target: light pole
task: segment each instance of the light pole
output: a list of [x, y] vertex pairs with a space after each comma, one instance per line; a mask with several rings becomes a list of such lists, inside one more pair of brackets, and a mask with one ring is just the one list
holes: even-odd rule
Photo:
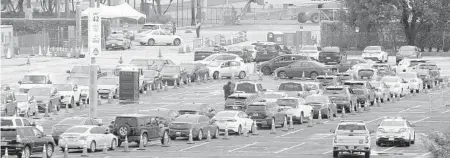
[[[89, 52], [91, 59], [90, 65], [89, 82], [89, 117], [92, 118], [96, 119], [97, 117], [97, 102], [98, 98], [97, 87], [97, 79], [98, 79], [97, 75], [98, 69], [97, 71], [98, 66], [96, 63], [96, 56], [95, 58], [96, 53], [99, 53], [98, 47], [99, 43], [101, 46], [101, 17], [98, 15], [91, 16], [92, 14], [93, 13], [89, 13], [88, 19], [89, 39], [88, 37], [89, 47]], [[95, 7], [94, 0], [90, 0], [90, 6], [92, 12], [94, 7]], [[93, 23], [97, 23], [96, 27]], [[100, 34], [100, 37], [98, 37], [98, 34]], [[99, 5], [96, 6], [99, 8]], [[96, 34], [97, 36], [93, 35]], [[100, 25], [99, 27], [97, 26]]]

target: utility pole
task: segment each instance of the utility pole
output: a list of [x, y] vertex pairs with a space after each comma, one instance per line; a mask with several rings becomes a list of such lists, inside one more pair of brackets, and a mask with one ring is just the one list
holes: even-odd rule
[[196, 18], [195, 13], [196, 15], [195, 2], [197, 0], [191, 0], [191, 26], [195, 26], [196, 24], [196, 20], [195, 22]]
[[57, 18], [60, 18], [60, 0], [56, 0], [56, 6]]
[[81, 49], [82, 44], [81, 35], [81, 9], [80, 2], [77, 2], [76, 7], [76, 30], [75, 28], [76, 32], [76, 46], [77, 50], [79, 50], [76, 54], [77, 58], [79, 56], [81, 51], [84, 51], [79, 49]]
[[[92, 54], [99, 53], [99, 52], [98, 47], [97, 48], [99, 41], [101, 45], [101, 37], [95, 37], [99, 34], [94, 35], [94, 33], [96, 33], [100, 32], [100, 36], [101, 36], [101, 17], [97, 15], [92, 16], [92, 13], [89, 13], [88, 20], [88, 25], [89, 33], [88, 31], [89, 52], [91, 59], [90, 65], [89, 82], [89, 117], [92, 118], [96, 119], [97, 117], [97, 106], [98, 94], [97, 90], [98, 70], [97, 71], [98, 66], [96, 63], [96, 57]], [[99, 28], [94, 28], [93, 25], [95, 21], [100, 22], [100, 30], [97, 29]], [[94, 0], [90, 0], [90, 4], [91, 12], [94, 7]], [[97, 5], [99, 2], [99, 0], [97, 0]], [[94, 38], [98, 38], [96, 40], [95, 42]], [[94, 16], [98, 16], [95, 19]], [[96, 44], [97, 42], [97, 45], [93, 45]], [[99, 7], [99, 5], [96, 6]]]
[[70, 11], [69, 4], [69, 0], [65, 0], [65, 6], [64, 4], [65, 8], [65, 12], [66, 18], [70, 18]]

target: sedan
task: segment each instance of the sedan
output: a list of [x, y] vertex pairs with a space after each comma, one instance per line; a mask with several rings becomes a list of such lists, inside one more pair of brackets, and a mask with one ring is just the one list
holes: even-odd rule
[[117, 77], [101, 77], [103, 78], [99, 78], [97, 82], [98, 82], [98, 95], [103, 99], [113, 98], [114, 99], [118, 98], [119, 92], [118, 94], [119, 84], [119, 78]]
[[117, 146], [117, 142], [118, 138], [113, 134], [109, 132], [109, 129], [100, 126], [90, 125], [82, 125], [76, 126], [70, 128], [61, 135], [58, 144], [62, 151], [64, 151], [67, 144], [67, 149], [83, 149], [84, 145], [87, 145], [87, 149], [91, 152], [94, 152], [100, 149], [107, 148], [111, 150], [115, 150]]
[[58, 122], [57, 124], [53, 125], [51, 133], [52, 136], [56, 143], [57, 142], [58, 142], [60, 135], [64, 133], [67, 130], [72, 127], [80, 125], [97, 125], [95, 126], [102, 125], [102, 124], [93, 119], [86, 117], [68, 117], [70, 118], [66, 118]]
[[190, 82], [194, 82], [202, 78], [205, 79], [205, 77], [207, 77], [206, 79], [210, 76], [209, 73], [209, 69], [204, 64], [198, 63], [182, 63], [179, 65], [186, 69], [187, 73], [189, 77], [188, 78], [192, 81]]
[[182, 43], [182, 39], [181, 36], [175, 35], [163, 30], [155, 30], [153, 31], [147, 31], [149, 32], [138, 34], [140, 35], [136, 37], [136, 41], [140, 43], [142, 45], [154, 46], [155, 45], [172, 45], [177, 46], [181, 44]]
[[108, 38], [107, 36], [106, 45], [106, 49], [123, 49], [121, 50], [130, 49], [131, 47], [131, 40], [127, 38], [126, 38], [124, 34], [120, 32], [113, 32]]
[[[307, 105], [312, 106], [313, 112], [313, 118], [324, 117], [324, 116], [327, 118], [334, 117], [332, 116], [336, 117], [337, 113], [337, 107], [335, 103], [332, 103], [328, 96], [320, 95], [310, 95], [305, 98], [306, 103], [303, 104]], [[321, 112], [321, 116], [319, 116], [319, 111]]]
[[268, 91], [264, 93], [263, 93], [261, 97], [262, 99], [266, 101], [268, 100], [273, 102], [277, 100], [277, 99], [284, 98], [288, 97], [288, 94], [285, 92], [284, 92]]
[[299, 78], [303, 76], [307, 78], [311, 78], [313, 79], [320, 75], [324, 75], [327, 73], [331, 73], [333, 69], [337, 70], [336, 69], [335, 67], [323, 64], [316, 61], [298, 61], [287, 66], [278, 68], [274, 71], [275, 75], [281, 78], [287, 78], [291, 79], [295, 77]]
[[38, 109], [36, 101], [33, 96], [30, 95], [25, 93], [19, 93], [15, 95], [17, 103], [17, 107], [19, 112], [19, 116], [21, 116], [28, 117], [32, 115], [36, 115], [37, 112], [38, 114]]
[[182, 84], [181, 83], [182, 81], [185, 85], [187, 82], [188, 78], [186, 69], [180, 66], [174, 65], [168, 65], [162, 68], [160, 73], [161, 73], [163, 83], [166, 84], [166, 83], [169, 84], [173, 85], [177, 84], [178, 86]]
[[323, 87], [332, 86], [340, 85], [339, 84], [339, 78], [336, 76], [320, 75], [321, 76], [317, 76], [315, 80], [317, 81], [315, 82], [320, 82]]
[[339, 64], [338, 65], [338, 72], [345, 72], [354, 66], [354, 65], [363, 63], [367, 63], [367, 61], [360, 59], [348, 59], [344, 61], [343, 61]]
[[388, 52], [387, 54], [382, 46], [367, 46], [364, 50], [362, 55], [363, 59], [367, 59], [375, 61], [384, 62], [388, 62]]
[[189, 137], [190, 133], [191, 135], [192, 133], [193, 139], [199, 140], [199, 141], [206, 137], [207, 137], [208, 131], [213, 139], [218, 137], [219, 135], [219, 127], [207, 117], [203, 115], [199, 115], [193, 114], [195, 115], [184, 115], [180, 116], [173, 121], [169, 126], [170, 135], [169, 133], [171, 139], [174, 140], [178, 137]]
[[262, 62], [261, 62], [257, 65], [257, 69], [263, 73], [265, 75], [271, 75], [276, 68], [287, 66], [295, 62], [300, 61], [306, 60], [310, 60], [310, 58], [308, 56], [296, 54], [290, 54], [286, 55], [282, 55], [274, 58], [268, 61]]
[[178, 112], [180, 115], [191, 114], [195, 114], [204, 115], [210, 118], [211, 118], [216, 114], [216, 110], [209, 105], [208, 104], [200, 103], [194, 103], [190, 104], [187, 104], [181, 105], [181, 107]]
[[420, 80], [418, 73], [416, 72], [400, 72], [398, 73], [397, 73], [399, 77], [403, 78], [404, 80], [408, 82], [408, 85], [412, 94], [413, 92], [414, 94], [414, 90], [417, 94], [418, 93], [423, 89], [423, 82], [421, 78]]
[[391, 99], [391, 93], [387, 84], [382, 81], [370, 81], [370, 83], [374, 88], [375, 86], [375, 97], [382, 103], [383, 103]]
[[253, 120], [249, 118], [249, 117], [245, 112], [241, 111], [221, 111], [216, 114], [212, 119], [212, 120], [218, 127], [221, 132], [225, 132], [225, 129], [228, 129], [228, 132], [233, 132], [239, 135], [245, 132], [251, 132], [251, 128], [253, 125]]
[[209, 70], [209, 74], [213, 74], [213, 78], [216, 79], [217, 79], [220, 77], [229, 77], [229, 78], [233, 77], [237, 77], [240, 79], [244, 79], [248, 74], [248, 68], [243, 61], [224, 61], [222, 62], [214, 62], [207, 65], [207, 66]]
[[381, 81], [385, 82], [389, 87], [389, 89], [392, 95], [396, 97], [400, 97], [405, 95], [406, 93], [410, 91], [409, 88], [408, 82], [401, 78], [402, 77], [394, 76], [386, 76], [382, 78], [381, 77]]
[[81, 91], [80, 90], [76, 84], [71, 83], [68, 83], [64, 84], [53, 84], [54, 86], [61, 96], [63, 96], [65, 97], [61, 100], [63, 105], [61, 106], [66, 107], [64, 106], [69, 105], [69, 108], [71, 108], [75, 106], [80, 104], [81, 101], [80, 96]]

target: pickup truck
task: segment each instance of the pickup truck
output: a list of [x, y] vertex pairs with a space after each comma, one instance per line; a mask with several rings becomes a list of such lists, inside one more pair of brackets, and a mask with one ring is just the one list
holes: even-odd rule
[[337, 126], [336, 130], [331, 130], [330, 132], [334, 133], [333, 140], [333, 157], [335, 158], [339, 157], [339, 154], [346, 152], [351, 154], [358, 153], [364, 153], [365, 158], [370, 158], [371, 150], [371, 146], [370, 133], [366, 125], [363, 121], [342, 120]]

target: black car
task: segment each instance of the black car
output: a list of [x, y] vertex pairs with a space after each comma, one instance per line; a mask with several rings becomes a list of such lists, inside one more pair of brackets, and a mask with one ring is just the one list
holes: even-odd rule
[[55, 146], [55, 142], [51, 136], [47, 136], [41, 131], [35, 127], [25, 126], [23, 127], [1, 127], [1, 155], [5, 155], [5, 149], [8, 148], [8, 155], [17, 155], [17, 157], [24, 157], [29, 158], [32, 154], [34, 155], [37, 153], [42, 153], [44, 150], [44, 146], [45, 146], [47, 157], [49, 158], [53, 156]]
[[262, 62], [257, 65], [257, 69], [263, 73], [265, 75], [271, 75], [274, 71], [276, 68], [287, 66], [297, 61], [310, 60], [312, 60], [307, 56], [295, 54], [288, 54], [286, 55], [282, 55], [274, 58], [268, 61]]
[[201, 49], [194, 52], [194, 61], [202, 60], [207, 57], [213, 54], [218, 53], [219, 53], [219, 49], [215, 47], [204, 47], [206, 48], [201, 48]]
[[148, 141], [161, 140], [162, 145], [166, 143], [167, 139], [164, 139], [164, 136], [169, 135], [168, 130], [164, 125], [160, 126], [158, 121], [155, 116], [148, 115], [142, 114], [130, 114], [126, 115], [122, 115], [116, 116], [115, 121], [111, 123], [112, 125], [110, 128], [113, 130], [110, 132], [117, 136], [119, 140], [117, 145], [120, 146], [123, 141], [127, 138], [129, 142], [135, 142], [139, 144], [142, 137], [144, 147], [148, 145]]
[[251, 44], [256, 46], [257, 54], [256, 52], [255, 62], [257, 62], [257, 63], [270, 60], [280, 55], [280, 51], [281, 53], [282, 51], [281, 47], [277, 44], [272, 42], [259, 42], [257, 43]]
[[216, 110], [209, 105], [204, 103], [194, 103], [190, 104], [187, 104], [181, 105], [181, 107], [178, 112], [180, 115], [191, 114], [195, 114], [204, 115], [210, 118], [211, 118], [215, 115], [216, 111]]
[[323, 51], [319, 53], [319, 61], [328, 65], [334, 65], [339, 64], [347, 59], [347, 57], [346, 53], [342, 51], [339, 47], [325, 47], [321, 50]]

